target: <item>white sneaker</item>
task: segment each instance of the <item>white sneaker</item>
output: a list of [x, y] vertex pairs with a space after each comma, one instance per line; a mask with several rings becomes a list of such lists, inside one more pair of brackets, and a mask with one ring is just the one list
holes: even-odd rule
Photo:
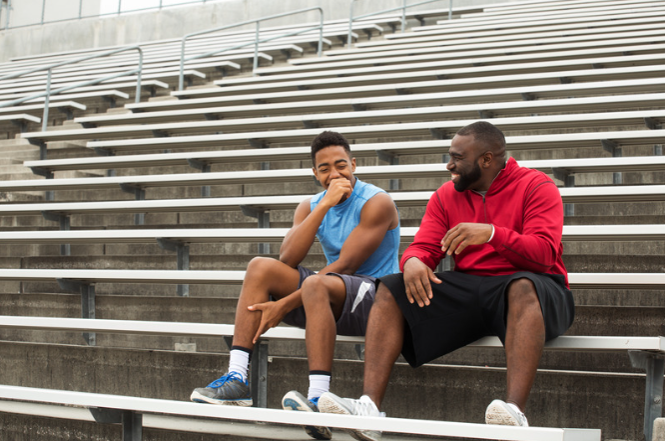
[[506, 403], [501, 400], [493, 400], [486, 410], [485, 417], [486, 424], [505, 425], [527, 427], [529, 426], [527, 419], [517, 406], [511, 403]]
[[[330, 392], [326, 392], [319, 398], [318, 407], [320, 412], [338, 414], [378, 417], [385, 417], [385, 413], [379, 411], [377, 407], [374, 403], [368, 396], [364, 395], [358, 400], [355, 399], [341, 398]], [[361, 430], [345, 430], [354, 438], [361, 441], [377, 441], [381, 440], [382, 435], [380, 431]]]

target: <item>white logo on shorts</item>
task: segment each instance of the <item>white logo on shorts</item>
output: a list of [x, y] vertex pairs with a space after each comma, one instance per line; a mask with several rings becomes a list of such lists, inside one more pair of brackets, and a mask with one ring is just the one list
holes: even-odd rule
[[353, 313], [359, 304], [360, 304], [367, 293], [372, 286], [372, 284], [367, 282], [362, 282], [362, 283], [359, 288], [358, 292], [351, 309], [351, 313]]

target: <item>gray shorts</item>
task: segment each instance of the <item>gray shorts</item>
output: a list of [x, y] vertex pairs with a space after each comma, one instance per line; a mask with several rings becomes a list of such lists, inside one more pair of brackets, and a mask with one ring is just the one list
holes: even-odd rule
[[[334, 273], [328, 273], [325, 275], [334, 275], [342, 279], [346, 288], [346, 297], [341, 315], [336, 323], [338, 335], [357, 336], [364, 336], [366, 331], [367, 321], [369, 313], [375, 297], [377, 279], [373, 277], [364, 275], [350, 275]], [[304, 309], [302, 306], [290, 312], [284, 317], [283, 322], [290, 325], [305, 328], [306, 322], [306, 318]], [[300, 276], [299, 289], [304, 280], [311, 275], [316, 274], [315, 272], [298, 265]]]

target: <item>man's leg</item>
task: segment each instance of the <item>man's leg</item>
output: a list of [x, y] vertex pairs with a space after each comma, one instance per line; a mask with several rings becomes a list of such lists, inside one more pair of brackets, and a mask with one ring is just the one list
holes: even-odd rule
[[533, 384], [545, 341], [545, 327], [538, 297], [534, 286], [530, 279], [517, 279], [509, 285], [507, 291], [507, 305], [508, 309], [506, 318], [507, 326], [505, 344], [507, 367], [507, 402], [515, 404], [523, 411]]
[[379, 283], [374, 304], [369, 315], [365, 347], [364, 382], [363, 394], [369, 396], [379, 409], [384, 398], [390, 375], [394, 364], [401, 352], [404, 338], [404, 317], [391, 292], [385, 285]]

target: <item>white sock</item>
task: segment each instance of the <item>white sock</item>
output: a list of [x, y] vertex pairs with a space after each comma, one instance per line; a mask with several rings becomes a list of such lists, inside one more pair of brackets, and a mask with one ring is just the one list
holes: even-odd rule
[[309, 374], [309, 380], [308, 399], [311, 400], [319, 397], [324, 393], [330, 390], [331, 375], [319, 374]]
[[241, 375], [243, 381], [246, 381], [248, 373], [249, 360], [250, 354], [245, 351], [237, 349], [232, 349], [230, 352], [230, 358], [229, 363], [228, 372], [235, 372]]

